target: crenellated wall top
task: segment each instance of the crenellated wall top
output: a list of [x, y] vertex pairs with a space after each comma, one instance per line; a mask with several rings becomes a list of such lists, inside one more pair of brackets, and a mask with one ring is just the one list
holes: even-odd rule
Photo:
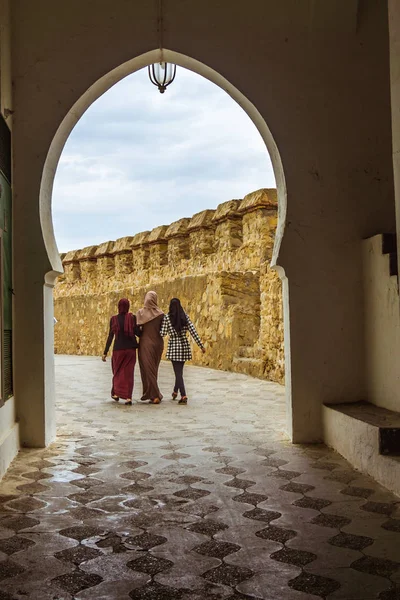
[[97, 271], [101, 277], [121, 279], [138, 272], [161, 276], [165, 277], [169, 268], [177, 269], [178, 263], [182, 276], [191, 272], [227, 268], [231, 270], [257, 269], [260, 261], [260, 253], [272, 247], [276, 224], [277, 212], [277, 195], [275, 189], [261, 189], [247, 195], [242, 199], [234, 199], [222, 203], [214, 210], [204, 210], [188, 218], [182, 218], [168, 225], [161, 225], [152, 230], [90, 246], [60, 255], [65, 269], [65, 276], [59, 278], [74, 284], [94, 277]]
[[260, 189], [245, 196], [243, 200], [240, 203], [238, 210], [239, 213], [244, 213], [249, 212], [260, 209], [273, 210], [277, 210], [277, 193], [276, 189]]
[[216, 211], [211, 209], [207, 209], [195, 214], [190, 220], [188, 227], [188, 231], [195, 231], [201, 229], [210, 229], [213, 225], [212, 220], [214, 215]]
[[233, 219], [240, 219], [239, 208], [241, 204], [244, 200], [229, 200], [219, 205], [216, 210], [213, 216], [213, 222], [216, 224], [222, 221]]
[[190, 218], [183, 218], [179, 220], [172, 223], [167, 229], [165, 236], [167, 240], [177, 237], [188, 237], [188, 227], [191, 220]]

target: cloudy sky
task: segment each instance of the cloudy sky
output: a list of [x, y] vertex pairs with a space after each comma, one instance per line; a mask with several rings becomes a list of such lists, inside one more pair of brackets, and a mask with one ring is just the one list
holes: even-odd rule
[[225, 92], [207, 80], [182, 68], [178, 68], [176, 79], [162, 96], [149, 80], [146, 69], [129, 76], [110, 89], [87, 110], [71, 134], [62, 154], [56, 175], [53, 198], [53, 214], [56, 237], [60, 253], [136, 233], [189, 216], [206, 208], [215, 208], [220, 202], [241, 197], [261, 187], [276, 187], [271, 163], [262, 139], [249, 117]]

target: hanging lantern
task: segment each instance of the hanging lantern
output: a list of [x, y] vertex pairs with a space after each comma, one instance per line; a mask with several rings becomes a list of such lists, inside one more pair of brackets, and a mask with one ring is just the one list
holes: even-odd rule
[[148, 66], [148, 71], [150, 80], [154, 85], [158, 87], [160, 93], [164, 93], [167, 87], [174, 81], [176, 73], [176, 65], [169, 63], [164, 62], [160, 62]]
[[176, 65], [168, 63], [163, 60], [163, 51], [164, 45], [163, 40], [164, 30], [163, 7], [163, 0], [158, 0], [157, 30], [160, 53], [160, 61], [148, 66], [148, 72], [150, 80], [159, 89], [160, 93], [164, 93], [167, 87], [174, 81], [176, 73]]

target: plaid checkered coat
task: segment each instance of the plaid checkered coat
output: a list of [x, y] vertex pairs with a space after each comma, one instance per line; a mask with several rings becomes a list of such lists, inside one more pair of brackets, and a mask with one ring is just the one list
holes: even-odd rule
[[172, 361], [184, 361], [191, 360], [192, 356], [191, 348], [187, 336], [187, 332], [189, 331], [191, 335], [200, 348], [204, 348], [199, 336], [193, 324], [187, 315], [187, 323], [178, 334], [172, 325], [168, 314], [165, 314], [162, 323], [160, 331], [161, 336], [169, 336], [166, 358]]

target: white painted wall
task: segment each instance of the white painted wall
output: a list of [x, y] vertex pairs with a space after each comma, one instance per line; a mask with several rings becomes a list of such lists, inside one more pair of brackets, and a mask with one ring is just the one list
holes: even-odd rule
[[[166, 3], [164, 41], [169, 50], [197, 60], [223, 77], [252, 103], [270, 128], [282, 158], [288, 195], [286, 227], [277, 262], [288, 278], [285, 284], [286, 310], [291, 312], [285, 324], [286, 339], [290, 338], [290, 360], [287, 365], [292, 401], [290, 417], [292, 438], [296, 443], [322, 440], [321, 403], [341, 400], [354, 401], [365, 393], [364, 328], [360, 240], [379, 232], [395, 230], [393, 192], [387, 10], [386, 3], [364, 0], [356, 19], [357, 0], [314, 2], [310, 0], [254, 0], [244, 9], [241, 1], [233, 0], [226, 11], [226, 3], [209, 0]], [[47, 414], [50, 406], [52, 385], [44, 381], [47, 370], [44, 358], [49, 337], [44, 326], [44, 277], [53, 268], [44, 242], [39, 199], [43, 179], [52, 175], [45, 164], [57, 131], [70, 111], [97, 83], [124, 64], [158, 47], [156, 3], [120, 0], [91, 2], [42, 0], [38, 3], [15, 0], [11, 3], [12, 26], [13, 117], [14, 252], [15, 274], [15, 389], [22, 444], [42, 447], [52, 437], [52, 416]], [[46, 211], [51, 222], [50, 197]]]
[[17, 422], [16, 424], [16, 412], [14, 397], [6, 401], [3, 407], [0, 408], [0, 478], [3, 476], [9, 465], [19, 451], [19, 427]]
[[390, 277], [389, 268], [389, 255], [382, 254], [382, 237], [378, 235], [363, 241], [363, 276], [365, 307], [365, 339], [367, 395], [365, 399], [374, 404], [395, 411], [400, 411], [400, 308], [397, 276]]

